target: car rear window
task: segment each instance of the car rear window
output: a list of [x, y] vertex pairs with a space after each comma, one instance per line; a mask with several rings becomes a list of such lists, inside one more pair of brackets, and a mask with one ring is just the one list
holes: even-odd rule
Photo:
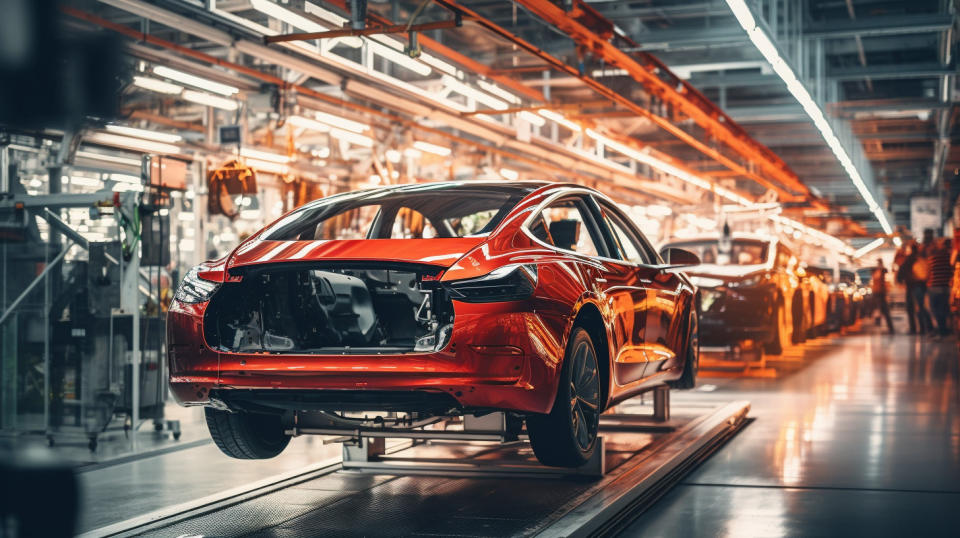
[[397, 189], [381, 189], [338, 195], [307, 204], [282, 218], [264, 231], [262, 237], [267, 240], [375, 239], [415, 238], [420, 239], [480, 236], [490, 233], [533, 187], [456, 184], [445, 184], [441, 186], [426, 184]]

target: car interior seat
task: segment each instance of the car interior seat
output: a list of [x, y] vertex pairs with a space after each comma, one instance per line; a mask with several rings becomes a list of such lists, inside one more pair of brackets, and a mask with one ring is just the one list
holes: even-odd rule
[[564, 219], [551, 222], [549, 226], [550, 235], [553, 239], [556, 246], [563, 249], [575, 251], [579, 240], [581, 221], [574, 219]]

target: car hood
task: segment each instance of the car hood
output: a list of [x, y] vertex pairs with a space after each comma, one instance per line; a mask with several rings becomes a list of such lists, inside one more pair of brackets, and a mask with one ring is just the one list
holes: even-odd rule
[[290, 262], [328, 261], [372, 261], [392, 263], [413, 263], [437, 266], [446, 268], [452, 265], [472, 249], [484, 242], [486, 237], [464, 238], [400, 239], [320, 240], [296, 241], [277, 241], [252, 239], [240, 246], [227, 258], [226, 269], [244, 266]]
[[691, 268], [685, 272], [688, 276], [696, 276], [713, 277], [728, 280], [739, 278], [743, 278], [767, 269], [766, 264], [742, 265], [730, 265], [702, 264]]

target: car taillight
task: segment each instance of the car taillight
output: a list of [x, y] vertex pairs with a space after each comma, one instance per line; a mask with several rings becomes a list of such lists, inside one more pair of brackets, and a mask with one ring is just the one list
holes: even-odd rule
[[521, 300], [529, 297], [536, 287], [538, 275], [537, 266], [532, 264], [504, 266], [482, 277], [450, 282], [445, 285], [452, 299], [464, 302], [481, 303], [499, 302]]
[[187, 274], [184, 279], [180, 284], [175, 295], [175, 299], [184, 303], [201, 303], [209, 300], [219, 287], [220, 283], [207, 280], [199, 277], [198, 272], [199, 267], [193, 267]]

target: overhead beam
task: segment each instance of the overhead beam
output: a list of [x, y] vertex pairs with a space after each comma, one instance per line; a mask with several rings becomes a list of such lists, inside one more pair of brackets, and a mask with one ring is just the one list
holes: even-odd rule
[[942, 66], [940, 63], [907, 63], [905, 64], [854, 66], [841, 68], [834, 68], [827, 70], [827, 77], [832, 79], [841, 81], [846, 80], [875, 79], [933, 78], [955, 74], [957, 70]]
[[858, 35], [864, 37], [932, 32], [940, 32], [948, 29], [954, 24], [954, 17], [949, 14], [920, 14], [914, 15], [879, 16], [860, 18], [853, 20], [840, 19], [825, 21], [818, 21], [805, 28], [802, 35], [806, 39], [830, 39], [851, 38]]
[[[706, 131], [707, 135], [724, 144], [755, 165], [764, 175], [752, 171], [722, 153], [699, 137], [693, 136], [681, 128], [674, 119], [655, 114], [629, 97], [621, 94], [583, 73], [565, 61], [548, 55], [537, 46], [520, 38], [508, 30], [491, 21], [477, 20], [479, 24], [554, 65], [557, 70], [581, 79], [584, 83], [602, 95], [612, 98], [625, 108], [633, 111], [675, 136], [688, 141], [689, 145], [732, 170], [743, 171], [744, 175], [769, 189], [776, 190], [784, 199], [805, 199], [815, 206], [823, 208], [809, 190], [778, 156], [755, 141], [727, 115], [692, 86], [675, 76], [662, 62], [647, 54], [629, 54], [619, 47], [631, 48], [637, 44], [621, 35], [615, 44], [611, 38], [617, 32], [613, 24], [580, 0], [574, 0], [570, 10], [566, 11], [549, 0], [518, 0], [527, 10], [568, 35], [581, 47], [614, 68], [625, 70], [651, 95], [672, 106], [676, 113], [684, 115]], [[450, 0], [437, 0], [438, 4], [476, 19], [482, 19], [478, 13]]]

